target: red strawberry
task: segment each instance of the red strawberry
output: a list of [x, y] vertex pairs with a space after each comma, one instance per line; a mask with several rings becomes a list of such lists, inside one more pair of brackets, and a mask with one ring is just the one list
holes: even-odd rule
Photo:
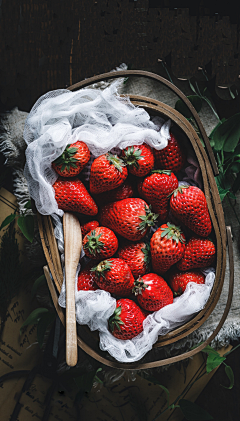
[[152, 262], [153, 271], [161, 275], [167, 271], [174, 264], [181, 259], [184, 253], [186, 239], [180, 228], [172, 224], [168, 223], [158, 228], [153, 235], [150, 242], [150, 248], [151, 252]]
[[134, 278], [127, 264], [122, 259], [116, 258], [112, 258], [101, 262], [95, 267], [92, 270], [95, 276], [95, 281], [100, 288], [111, 293], [122, 296], [127, 296], [131, 293], [133, 286], [134, 282]]
[[210, 240], [203, 238], [192, 237], [186, 245], [183, 257], [177, 264], [177, 268], [184, 271], [195, 268], [201, 268], [210, 266], [213, 264], [215, 257], [215, 252], [216, 252], [214, 244]]
[[89, 258], [100, 259], [105, 259], [113, 256], [118, 248], [118, 241], [113, 231], [105, 227], [98, 227], [91, 231], [84, 237], [83, 242], [83, 248], [85, 253]]
[[123, 246], [119, 248], [118, 253], [118, 257], [124, 260], [128, 265], [135, 279], [146, 274], [149, 268], [150, 262], [150, 249], [149, 245], [144, 242], [140, 242], [134, 243], [126, 240]]
[[144, 194], [142, 190], [142, 186], [143, 186], [144, 179], [140, 179], [138, 183], [137, 184], [137, 188], [139, 196], [145, 201], [147, 202], [147, 199]]
[[173, 301], [173, 294], [171, 290], [165, 280], [161, 277], [154, 273], [149, 273], [140, 278], [134, 282], [134, 287], [132, 292], [136, 295], [139, 305], [144, 309], [150, 311], [158, 311], [163, 307], [172, 303]]
[[154, 167], [154, 157], [152, 149], [150, 146], [144, 143], [145, 144], [133, 146], [128, 147], [122, 151], [122, 157], [125, 163], [127, 164], [129, 172], [134, 175], [140, 177], [147, 175]]
[[74, 177], [80, 173], [90, 159], [90, 152], [88, 147], [85, 143], [81, 141], [74, 142], [76, 143], [68, 145], [60, 157], [53, 161], [52, 165], [54, 169], [60, 176], [67, 177]]
[[109, 153], [100, 156], [94, 160], [91, 167], [90, 176], [90, 192], [93, 194], [97, 194], [114, 189], [121, 185], [125, 180], [127, 178], [128, 172], [123, 162], [118, 156]]
[[143, 182], [141, 188], [142, 193], [148, 203], [152, 204], [153, 211], [159, 214], [159, 220], [165, 221], [167, 217], [169, 209], [169, 196], [178, 186], [178, 181], [175, 175], [171, 171], [165, 170], [153, 170], [151, 175], [147, 176]]
[[131, 339], [136, 336], [143, 331], [143, 323], [145, 316], [141, 310], [135, 302], [129, 299], [119, 299], [116, 304], [116, 309], [112, 315], [109, 320], [109, 327], [111, 332], [116, 338], [124, 340]]
[[92, 230], [98, 227], [99, 226], [99, 222], [94, 220], [92, 221], [87, 222], [82, 225], [81, 226], [82, 237], [84, 238], [86, 234], [87, 234]]
[[99, 289], [96, 283], [95, 282], [95, 278], [94, 274], [91, 270], [92, 266], [93, 267], [92, 263], [90, 266], [89, 264], [79, 273], [77, 287], [78, 291], [81, 290], [90, 290], [94, 291], [98, 289]]
[[155, 164], [156, 168], [164, 169], [168, 169], [173, 171], [175, 172], [179, 172], [183, 167], [186, 161], [186, 156], [179, 142], [171, 132], [170, 134], [171, 138], [168, 142], [168, 146], [163, 149], [159, 150], [153, 150], [155, 159]]
[[132, 241], [138, 241], [142, 239], [146, 234], [149, 226], [153, 226], [158, 216], [158, 215], [152, 213], [150, 208], [143, 199], [135, 198], [129, 198], [120, 201], [111, 203], [106, 205], [101, 209], [100, 216], [100, 221], [101, 225], [106, 226], [122, 236]]
[[190, 186], [183, 186], [177, 188], [173, 193], [170, 200], [170, 208], [173, 216], [175, 216], [195, 233], [203, 237], [207, 237], [211, 233], [212, 227], [206, 199], [204, 193], [198, 187]]
[[53, 185], [55, 192], [55, 198], [58, 204], [58, 207], [64, 211], [72, 211], [77, 212], [88, 215], [96, 215], [98, 212], [98, 208], [92, 197], [90, 195], [82, 182], [78, 179], [64, 180], [58, 179]]
[[129, 198], [134, 196], [134, 189], [132, 185], [127, 178], [118, 188], [111, 190], [111, 192], [107, 191], [94, 196], [95, 201], [100, 205], [104, 205], [104, 204], [125, 199], [125, 198]]
[[169, 283], [173, 291], [174, 291], [174, 295], [180, 295], [185, 291], [186, 287], [189, 282], [194, 282], [198, 284], [204, 284], [205, 282], [205, 276], [198, 270], [190, 270], [186, 272], [182, 272], [174, 270], [170, 275], [169, 279]]

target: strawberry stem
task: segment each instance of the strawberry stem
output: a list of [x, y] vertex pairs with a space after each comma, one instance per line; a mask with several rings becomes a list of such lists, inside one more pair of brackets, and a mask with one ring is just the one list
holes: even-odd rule
[[91, 255], [95, 256], [102, 251], [100, 250], [104, 247], [104, 243], [103, 242], [99, 240], [102, 235], [101, 233], [98, 235], [96, 235], [96, 231], [94, 229], [87, 237], [88, 241], [83, 245], [84, 250], [88, 250]]
[[92, 272], [95, 272], [95, 274], [99, 279], [101, 275], [104, 279], [105, 277], [105, 272], [111, 270], [112, 265], [111, 260], [105, 260], [101, 262], [96, 266], [91, 269]]
[[109, 326], [111, 331], [113, 332], [115, 327], [116, 326], [119, 331], [121, 330], [120, 325], [124, 325], [124, 323], [121, 319], [120, 317], [122, 309], [122, 307], [120, 306], [116, 308], [113, 314], [109, 319]]
[[167, 239], [171, 239], [175, 240], [178, 245], [179, 240], [181, 243], [185, 243], [186, 241], [182, 235], [183, 233], [180, 227], [173, 225], [168, 222], [167, 224], [167, 228], [161, 228], [162, 232], [161, 234], [161, 238], [165, 237], [166, 235]]
[[66, 148], [60, 157], [53, 161], [55, 165], [60, 166], [61, 166], [61, 172], [62, 172], [67, 168], [68, 172], [72, 166], [72, 168], [77, 168], [76, 163], [78, 160], [73, 156], [78, 152], [78, 148], [74, 147], [70, 147], [68, 144]]
[[150, 204], [148, 208], [145, 204], [145, 215], [139, 215], [139, 217], [142, 221], [139, 225], [138, 230], [142, 233], [149, 227], [154, 225], [159, 215], [160, 214], [154, 214], [151, 210], [151, 206]]
[[113, 154], [110, 153], [106, 154], [106, 157], [110, 163], [114, 165], [116, 169], [118, 169], [121, 173], [122, 171], [122, 167], [124, 167], [126, 165], [123, 160], [116, 155], [111, 155]]
[[134, 283], [134, 288], [132, 289], [132, 293], [136, 294], [134, 295], [136, 296], [140, 294], [142, 295], [142, 291], [143, 291], [150, 286], [146, 284], [145, 285], [143, 280], [140, 276]]
[[153, 170], [152, 169], [151, 174], [157, 173], [161, 174], [165, 174], [171, 176], [172, 172], [171, 170], [162, 170], [158, 169], [160, 170]]
[[133, 166], [137, 169], [139, 168], [139, 164], [138, 161], [144, 157], [140, 154], [142, 154], [142, 150], [139, 148], [135, 148], [134, 150], [134, 146], [132, 146], [125, 149], [124, 150], [124, 156], [122, 157], [125, 163], [129, 166]]

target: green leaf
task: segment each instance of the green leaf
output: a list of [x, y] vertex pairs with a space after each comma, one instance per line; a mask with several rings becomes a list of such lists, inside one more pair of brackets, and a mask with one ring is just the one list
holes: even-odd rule
[[214, 418], [205, 410], [199, 406], [192, 402], [185, 399], [180, 399], [179, 404], [180, 408], [186, 419], [190, 421], [198, 421], [210, 420]]
[[56, 317], [56, 313], [54, 313], [49, 311], [45, 313], [42, 313], [42, 315], [38, 322], [37, 329], [37, 337], [40, 348], [42, 347], [45, 333], [46, 333], [47, 327], [54, 321]]
[[240, 162], [236, 161], [238, 162], [234, 162], [231, 164], [229, 169], [234, 173], [239, 173], [240, 171]]
[[201, 352], [207, 353], [210, 354], [210, 353], [215, 355], [220, 356], [220, 354], [214, 349], [209, 345], [207, 345]]
[[209, 136], [210, 143], [212, 147], [214, 147], [215, 143], [213, 139], [213, 137], [215, 132], [219, 127], [219, 125], [220, 127], [225, 120], [226, 122], [226, 120], [224, 117], [220, 122], [219, 121], [215, 127], [214, 127]]
[[41, 275], [40, 277], [36, 279], [32, 287], [31, 294], [31, 298], [33, 298], [36, 293], [36, 292], [40, 286], [44, 285], [46, 284], [46, 280], [45, 275]]
[[237, 113], [225, 121], [217, 127], [212, 136], [212, 138], [214, 142], [214, 149], [217, 151], [222, 150], [226, 152], [230, 152], [234, 151], [234, 150], [238, 144], [240, 136], [240, 113]]
[[28, 317], [22, 325], [20, 329], [20, 334], [21, 332], [23, 327], [31, 324], [35, 324], [38, 323], [39, 319], [40, 319], [42, 314], [48, 312], [49, 310], [45, 308], [38, 308], [34, 310], [33, 311]]
[[240, 171], [237, 175], [237, 176], [233, 184], [232, 189], [232, 190], [234, 194], [240, 189]]
[[33, 215], [29, 215], [25, 216], [20, 216], [17, 222], [20, 229], [25, 237], [31, 242], [33, 241], [34, 233], [34, 219]]
[[[185, 103], [180, 99], [176, 102], [175, 107], [175, 109], [178, 111], [187, 118], [191, 118], [192, 117], [192, 113], [191, 112]], [[190, 95], [192, 96], [187, 96], [187, 97], [192, 104], [198, 113], [201, 110], [202, 106], [202, 102], [201, 98], [197, 95]]]
[[215, 369], [217, 367], [226, 359], [225, 357], [221, 357], [218, 353], [218, 355], [213, 354], [209, 354], [207, 359], [206, 368], [207, 373], [209, 373]]
[[219, 194], [221, 201], [223, 201], [225, 197], [230, 191], [229, 189], [226, 189], [222, 187], [221, 183], [220, 179], [221, 180], [220, 176], [216, 176], [218, 177], [215, 177], [215, 180], [218, 188]]
[[25, 209], [32, 209], [31, 200], [29, 200], [24, 206]]
[[189, 84], [193, 92], [196, 93], [196, 90], [192, 83], [191, 83], [189, 79]]
[[12, 222], [16, 217], [16, 214], [11, 214], [7, 216], [2, 223], [0, 227], [0, 231], [6, 226]]
[[234, 374], [231, 367], [227, 365], [225, 365], [225, 372], [228, 377], [230, 381], [230, 383], [229, 387], [228, 387], [221, 385], [225, 388], [228, 389], [232, 389], [234, 385]]

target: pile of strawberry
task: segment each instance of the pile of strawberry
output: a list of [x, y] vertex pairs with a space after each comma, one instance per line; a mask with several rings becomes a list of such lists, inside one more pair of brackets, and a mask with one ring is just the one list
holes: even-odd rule
[[91, 166], [89, 183], [84, 179], [82, 171], [90, 160], [90, 152], [87, 145], [81, 141], [68, 145], [63, 154], [51, 164], [60, 177], [53, 185], [56, 200], [60, 209], [79, 213], [83, 238], [83, 248], [88, 261], [78, 277], [78, 290], [95, 290], [100, 289], [110, 292], [116, 299], [116, 310], [109, 320], [109, 330], [118, 339], [130, 339], [138, 335], [143, 329], [143, 321], [150, 314], [173, 302], [173, 297], [184, 292], [189, 282], [204, 284], [205, 277], [200, 269], [212, 266], [215, 259], [215, 246], [208, 237], [211, 233], [212, 226], [204, 193], [196, 186], [178, 186], [178, 180], [175, 174], [184, 168], [186, 161], [186, 155], [178, 139], [170, 132], [171, 137], [167, 147], [159, 151], [152, 148], [146, 144], [128, 147], [122, 151], [120, 156], [107, 153], [94, 159]]

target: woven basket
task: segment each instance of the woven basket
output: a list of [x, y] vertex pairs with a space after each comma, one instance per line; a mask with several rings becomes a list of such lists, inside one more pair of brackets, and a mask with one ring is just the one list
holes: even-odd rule
[[[223, 324], [227, 316], [231, 303], [233, 288], [233, 260], [231, 230], [229, 226], [226, 231], [223, 211], [214, 176], [218, 175], [218, 170], [208, 138], [196, 111], [190, 102], [179, 89], [163, 78], [152, 73], [141, 71], [117, 71], [96, 76], [78, 83], [67, 89], [73, 91], [99, 81], [113, 78], [131, 76], [142, 76], [157, 80], [167, 86], [181, 98], [193, 114], [205, 145], [205, 149], [192, 126], [179, 112], [167, 105], [156, 100], [140, 96], [130, 95], [129, 98], [134, 105], [142, 107], [150, 114], [169, 118], [180, 128], [190, 141], [197, 157], [203, 180], [203, 187], [216, 238], [217, 261], [215, 281], [209, 298], [204, 308], [187, 323], [163, 336], [159, 336], [158, 340], [144, 358], [135, 363], [120, 363], [115, 360], [106, 352], [100, 351], [97, 332], [91, 332], [87, 326], [78, 326], [78, 345], [92, 357], [109, 366], [123, 369], [142, 369], [160, 366], [176, 362], [189, 357], [200, 351], [213, 340]], [[223, 286], [226, 264], [226, 250], [227, 240], [229, 249], [230, 270], [229, 293], [225, 311], [219, 324], [213, 333], [204, 344], [195, 349], [178, 356], [159, 360], [155, 358], [157, 354], [154, 349], [177, 341], [187, 336], [201, 326], [207, 319], [212, 312], [218, 301]], [[58, 248], [54, 234], [51, 217], [38, 214], [39, 231], [44, 251], [48, 264], [44, 269], [51, 295], [58, 314], [63, 324], [65, 324], [65, 313], [58, 304], [58, 297], [63, 280], [63, 275]]]

